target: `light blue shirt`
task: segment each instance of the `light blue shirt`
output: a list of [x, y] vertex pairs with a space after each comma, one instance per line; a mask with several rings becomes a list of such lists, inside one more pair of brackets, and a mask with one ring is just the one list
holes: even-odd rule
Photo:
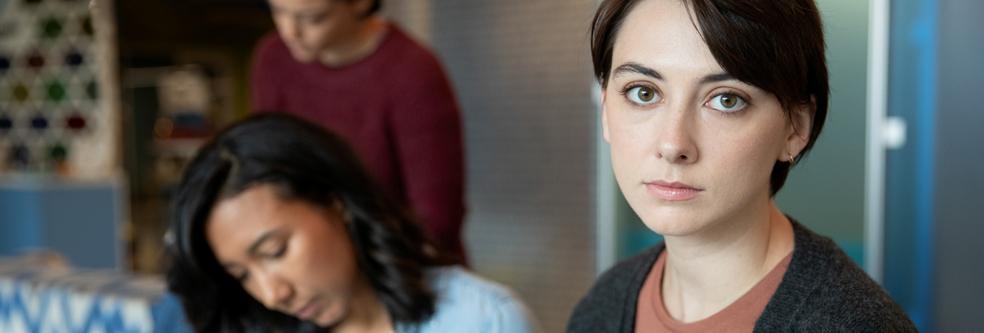
[[436, 333], [457, 332], [480, 333], [533, 333], [541, 332], [529, 310], [511, 290], [504, 286], [477, 276], [458, 266], [431, 268], [427, 273], [430, 285], [436, 296], [435, 312], [431, 318], [417, 325], [398, 325], [396, 329], [397, 333]]

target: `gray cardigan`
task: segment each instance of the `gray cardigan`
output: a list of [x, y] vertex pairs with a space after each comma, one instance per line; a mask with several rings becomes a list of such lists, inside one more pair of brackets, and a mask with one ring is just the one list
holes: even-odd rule
[[[917, 332], [915, 326], [897, 304], [893, 302], [881, 287], [872, 280], [828, 238], [818, 235], [794, 221], [795, 244], [792, 259], [780, 285], [755, 325], [755, 332]], [[658, 245], [639, 255], [619, 263], [601, 276], [589, 292], [577, 305], [568, 323], [567, 333], [629, 333], [634, 331], [636, 309], [639, 292], [647, 275], [664, 246]]]

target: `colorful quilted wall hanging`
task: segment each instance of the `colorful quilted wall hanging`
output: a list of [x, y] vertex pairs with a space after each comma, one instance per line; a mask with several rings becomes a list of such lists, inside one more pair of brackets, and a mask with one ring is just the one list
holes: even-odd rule
[[113, 25], [109, 15], [110, 1], [68, 0], [0, 0], [0, 175], [33, 175], [43, 177], [57, 176], [86, 179], [112, 177], [116, 172], [119, 147], [118, 131], [119, 107], [111, 93], [117, 90], [111, 78], [114, 64]]

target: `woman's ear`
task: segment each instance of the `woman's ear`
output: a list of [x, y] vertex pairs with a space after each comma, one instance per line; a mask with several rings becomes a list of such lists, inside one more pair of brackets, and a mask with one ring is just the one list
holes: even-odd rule
[[786, 140], [786, 150], [780, 158], [782, 160], [787, 160], [787, 162], [794, 163], [798, 158], [808, 143], [811, 137], [812, 125], [815, 113], [815, 99], [811, 97], [810, 103], [801, 103], [792, 108], [788, 114], [789, 123]]

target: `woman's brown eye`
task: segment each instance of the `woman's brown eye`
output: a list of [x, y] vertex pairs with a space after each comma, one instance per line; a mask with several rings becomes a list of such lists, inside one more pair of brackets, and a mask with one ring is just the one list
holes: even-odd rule
[[721, 105], [727, 108], [730, 108], [734, 107], [737, 103], [737, 99], [733, 96], [729, 95], [723, 95], [721, 98]]
[[647, 88], [640, 88], [637, 94], [640, 100], [647, 102], [652, 100], [654, 96], [654, 94], [652, 90]]
[[635, 86], [629, 88], [626, 92], [627, 98], [632, 102], [636, 104], [643, 105], [651, 104], [655, 103], [659, 101], [659, 97], [655, 89], [651, 87], [645, 86]]
[[728, 93], [724, 93], [714, 96], [711, 100], [707, 102], [707, 106], [716, 110], [723, 112], [736, 112], [742, 110], [748, 103], [741, 97], [735, 94]]

